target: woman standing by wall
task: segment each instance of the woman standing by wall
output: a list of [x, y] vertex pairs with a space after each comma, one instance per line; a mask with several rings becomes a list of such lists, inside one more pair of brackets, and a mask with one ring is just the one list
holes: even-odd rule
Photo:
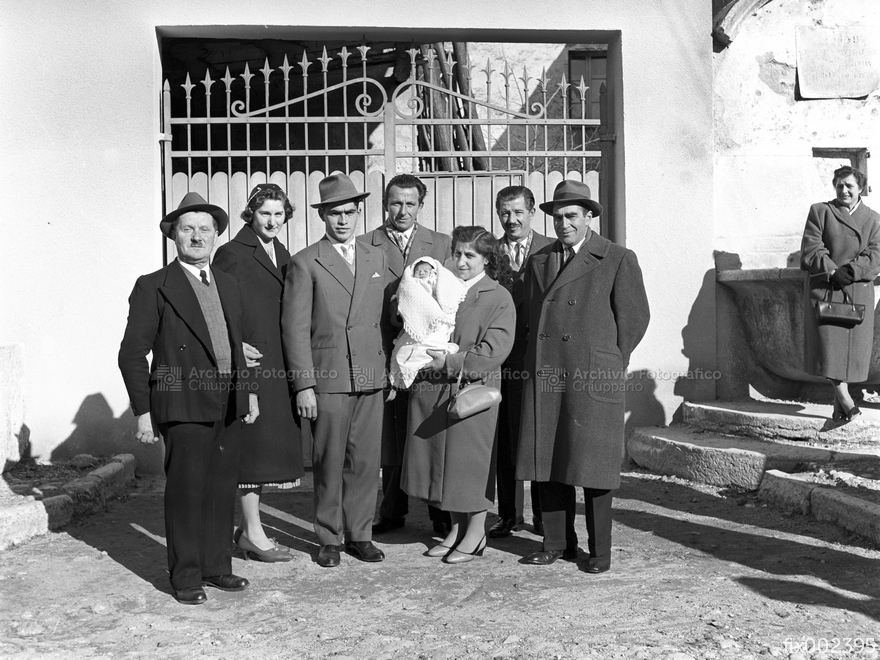
[[[865, 175], [858, 170], [845, 165], [834, 172], [833, 182], [836, 192], [836, 200], [811, 205], [801, 246], [801, 268], [807, 272], [804, 301], [805, 353], [805, 370], [811, 374], [825, 377], [830, 381], [834, 394], [834, 408], [832, 418], [836, 421], [849, 421], [861, 412], [849, 393], [847, 384], [867, 380], [873, 344], [874, 324], [874, 280], [880, 272], [880, 216], [861, 201], [865, 186]], [[838, 302], [851, 301], [865, 306], [864, 321], [855, 325], [826, 322], [818, 319], [816, 305], [823, 300]]]

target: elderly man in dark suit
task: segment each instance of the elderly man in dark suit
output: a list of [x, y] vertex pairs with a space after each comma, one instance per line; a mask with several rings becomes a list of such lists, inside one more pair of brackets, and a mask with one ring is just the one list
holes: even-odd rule
[[[186, 195], [177, 210], [167, 214], [160, 224], [161, 232], [176, 243], [177, 259], [166, 267], [139, 278], [129, 299], [130, 311], [118, 361], [138, 425], [137, 438], [146, 444], [156, 442], [155, 425], [165, 442], [165, 522], [170, 579], [176, 600], [186, 605], [206, 602], [205, 585], [236, 592], [249, 586], [247, 579], [231, 574], [232, 533], [240, 448], [237, 434], [229, 431], [241, 421], [252, 424], [259, 414], [257, 395], [248, 391], [254, 385], [245, 374], [241, 327], [241, 295], [237, 284], [229, 275], [210, 267], [209, 260], [217, 235], [225, 230], [229, 219], [221, 208], [207, 203], [195, 192]], [[152, 364], [147, 364], [147, 355], [152, 352]]]
[[[409, 174], [401, 174], [392, 178], [385, 187], [383, 205], [386, 216], [383, 226], [365, 235], [364, 240], [385, 254], [387, 267], [383, 312], [382, 332], [386, 353], [389, 357], [401, 326], [397, 319], [393, 303], [404, 269], [420, 257], [429, 256], [443, 263], [451, 257], [451, 237], [434, 231], [418, 224], [418, 216], [423, 207], [427, 188], [417, 177]], [[373, 526], [373, 532], [378, 534], [403, 526], [408, 512], [408, 495], [399, 487], [407, 429], [408, 393], [401, 392], [392, 400], [387, 402], [384, 409], [382, 455], [382, 481], [383, 497], [379, 510], [379, 518]], [[435, 532], [445, 537], [451, 524], [448, 513], [429, 505], [429, 515], [433, 523]]]
[[[531, 190], [523, 186], [508, 186], [497, 193], [495, 203], [496, 212], [505, 233], [499, 241], [510, 260], [513, 277], [512, 295], [517, 314], [517, 331], [512, 351], [502, 368], [502, 400], [499, 408], [496, 475], [498, 492], [498, 520], [488, 531], [489, 537], [500, 538], [523, 529], [524, 485], [515, 479], [516, 451], [519, 433], [526, 338], [524, 330], [526, 313], [523, 306], [524, 292], [522, 277], [528, 257], [551, 243], [552, 239], [537, 232], [531, 227], [535, 212], [535, 199]], [[531, 495], [534, 529], [539, 535], [543, 532], [539, 499], [536, 484], [532, 484]]]
[[545, 535], [543, 549], [524, 558], [526, 563], [548, 565], [560, 558], [577, 559], [578, 543], [574, 527], [575, 487], [584, 488], [589, 555], [586, 573], [603, 573], [611, 568], [612, 492], [619, 487], [624, 443], [624, 393], [629, 357], [646, 332], [649, 319], [648, 302], [636, 254], [600, 236], [590, 228], [591, 221], [602, 213], [602, 207], [591, 198], [588, 185], [567, 179], [556, 187], [552, 201], [540, 205], [544, 212], [552, 215], [558, 240], [529, 259], [525, 275], [528, 343], [526, 365], [531, 377], [525, 383], [516, 477], [540, 482], [539, 487]]
[[383, 561], [384, 553], [372, 543], [372, 521], [376, 506], [381, 446], [382, 392], [386, 359], [379, 325], [383, 306], [386, 264], [383, 252], [354, 237], [360, 223], [360, 202], [370, 193], [360, 193], [345, 174], [333, 174], [319, 182], [320, 203], [314, 205], [325, 224], [326, 236], [292, 256], [286, 275], [282, 306], [282, 341], [294, 391], [297, 411], [302, 419], [310, 420], [313, 439], [312, 459], [314, 478], [315, 517], [314, 526], [320, 546], [315, 562], [324, 567], [334, 567], [340, 564], [340, 547], [364, 562]]

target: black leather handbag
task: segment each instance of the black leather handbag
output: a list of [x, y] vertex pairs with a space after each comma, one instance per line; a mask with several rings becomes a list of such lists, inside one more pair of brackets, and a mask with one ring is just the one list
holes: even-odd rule
[[476, 414], [484, 411], [500, 403], [502, 397], [499, 389], [483, 384], [480, 380], [470, 383], [464, 387], [460, 387], [464, 370], [463, 365], [458, 377], [456, 393], [451, 397], [448, 412], [450, 417], [457, 420], [465, 419]]
[[818, 321], [822, 323], [838, 325], [846, 327], [853, 327], [863, 322], [865, 313], [865, 304], [855, 304], [845, 289], [842, 289], [844, 296], [844, 302], [836, 302], [830, 299], [831, 290], [829, 287], [823, 300], [816, 301], [816, 309]]

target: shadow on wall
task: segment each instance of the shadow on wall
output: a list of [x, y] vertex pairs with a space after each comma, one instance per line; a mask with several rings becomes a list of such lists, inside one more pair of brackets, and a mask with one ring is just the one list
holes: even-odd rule
[[[716, 399], [716, 382], [719, 376], [716, 363], [715, 282], [715, 269], [710, 269], [704, 275], [700, 289], [690, 311], [687, 324], [682, 331], [682, 353], [688, 360], [688, 371], [684, 374], [677, 374], [673, 393], [686, 401], [712, 401]], [[679, 421], [680, 413], [676, 412], [675, 421]]]
[[151, 445], [145, 445], [135, 440], [137, 425], [136, 420], [129, 408], [117, 419], [103, 394], [97, 393], [86, 396], [72, 422], [77, 426], [69, 437], [54, 449], [50, 457], [52, 461], [70, 458], [78, 454], [86, 453], [98, 456], [109, 456], [121, 453], [129, 453], [134, 455], [137, 461], [137, 473], [142, 474], [161, 474], [163, 470], [163, 446], [161, 442]]
[[628, 373], [626, 384], [625, 410], [629, 415], [626, 421], [625, 430], [627, 434], [634, 428], [649, 426], [666, 426], [666, 421], [664, 408], [655, 395], [656, 387], [656, 382], [647, 368]]

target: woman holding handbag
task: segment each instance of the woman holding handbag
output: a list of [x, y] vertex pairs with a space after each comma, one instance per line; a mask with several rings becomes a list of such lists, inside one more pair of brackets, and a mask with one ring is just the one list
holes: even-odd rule
[[[488, 508], [494, 504], [494, 460], [498, 407], [492, 391], [500, 387], [500, 367], [512, 349], [515, 326], [515, 308], [508, 288], [512, 280], [509, 262], [497, 239], [483, 227], [455, 227], [452, 234], [452, 268], [467, 287], [467, 293], [456, 314], [455, 328], [450, 341], [460, 346], [456, 353], [430, 352], [434, 359], [415, 378], [409, 402], [408, 429], [401, 483], [403, 490], [410, 495], [451, 513], [452, 529], [442, 542], [428, 551], [428, 556], [442, 557], [445, 563], [465, 563], [482, 554], [486, 545], [485, 521]], [[484, 387], [464, 387], [480, 382]]]
[[805, 369], [810, 374], [825, 377], [831, 382], [834, 394], [833, 420], [847, 422], [861, 413], [848, 391], [848, 383], [865, 381], [868, 376], [873, 344], [874, 312], [874, 280], [880, 272], [880, 216], [862, 202], [861, 195], [865, 187], [865, 176], [859, 170], [846, 166], [835, 170], [833, 180], [837, 199], [811, 205], [804, 232], [801, 249], [801, 268], [807, 272], [804, 297]]

